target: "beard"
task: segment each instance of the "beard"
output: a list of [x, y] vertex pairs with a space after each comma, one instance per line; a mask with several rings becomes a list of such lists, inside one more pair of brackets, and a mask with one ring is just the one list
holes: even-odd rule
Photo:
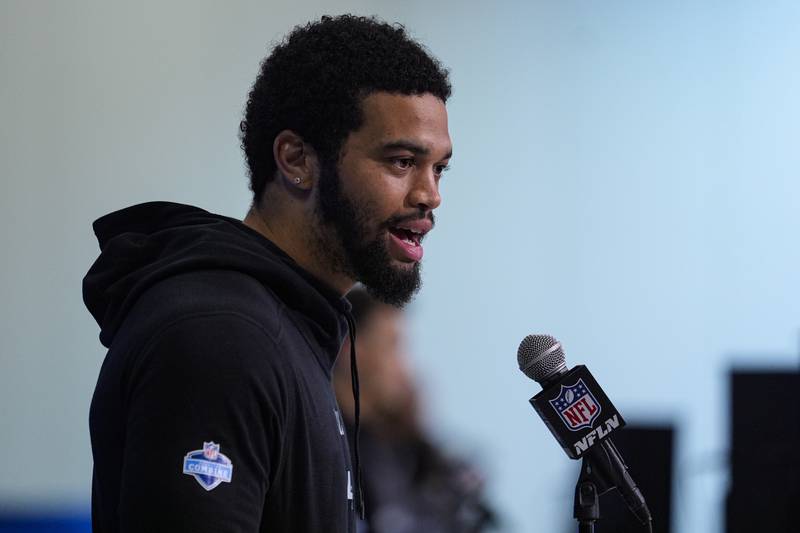
[[410, 218], [423, 218], [424, 212], [415, 217], [395, 217], [381, 223], [375, 220], [375, 207], [368, 202], [357, 202], [343, 194], [339, 173], [335, 164], [322, 162], [318, 190], [317, 215], [320, 229], [315, 233], [316, 247], [332, 269], [362, 283], [371, 296], [389, 305], [401, 307], [408, 303], [421, 286], [421, 267], [418, 261], [410, 269], [396, 267], [389, 253], [386, 235], [388, 228]]

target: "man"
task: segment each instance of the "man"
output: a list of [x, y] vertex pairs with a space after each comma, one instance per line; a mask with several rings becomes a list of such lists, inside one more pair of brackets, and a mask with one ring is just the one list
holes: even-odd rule
[[[425, 431], [419, 415], [419, 395], [406, 357], [404, 312], [398, 308], [383, 304], [359, 287], [347, 294], [359, 335], [356, 341], [360, 376], [363, 384], [360, 390], [360, 406], [362, 427], [360, 448], [364, 466], [364, 489], [369, 533], [477, 533], [497, 526], [497, 518], [483, 495], [484, 477], [470, 464], [453, 456], [434, 444]], [[340, 356], [334, 368], [334, 387], [348, 428], [352, 429], [355, 409], [349, 393], [349, 360]]]
[[250, 170], [253, 205], [243, 222], [178, 204], [154, 203], [135, 206], [100, 218], [94, 226], [102, 252], [84, 280], [84, 300], [101, 327], [101, 341], [109, 347], [91, 404], [90, 425], [94, 458], [93, 517], [94, 531], [247, 532], [354, 532], [359, 490], [331, 383], [331, 370], [348, 327], [349, 306], [342, 296], [359, 280], [380, 300], [402, 306], [420, 286], [421, 239], [433, 227], [433, 211], [440, 203], [438, 184], [452, 154], [445, 105], [451, 91], [446, 71], [400, 28], [367, 18], [341, 15], [296, 28], [265, 60], [249, 96], [242, 126], [242, 144]]

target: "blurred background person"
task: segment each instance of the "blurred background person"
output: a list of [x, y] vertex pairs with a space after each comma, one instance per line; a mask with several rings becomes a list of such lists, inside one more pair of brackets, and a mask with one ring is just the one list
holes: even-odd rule
[[[368, 533], [474, 533], [493, 530], [498, 520], [483, 495], [484, 477], [474, 466], [438, 447], [425, 431], [421, 419], [420, 396], [406, 354], [406, 325], [403, 311], [375, 300], [362, 288], [356, 288], [348, 294], [356, 324], [357, 334], [356, 347], [360, 377], [361, 413], [360, 446], [361, 450]], [[354, 411], [349, 357], [340, 355], [334, 370], [334, 387], [352, 443]], [[341, 354], [349, 355], [349, 341], [345, 341]]]

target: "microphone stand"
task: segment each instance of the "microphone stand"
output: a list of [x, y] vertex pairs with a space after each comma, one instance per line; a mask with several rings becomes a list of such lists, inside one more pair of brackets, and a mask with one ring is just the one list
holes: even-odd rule
[[[616, 448], [611, 441], [606, 441], [583, 456], [580, 474], [576, 484], [573, 511], [573, 515], [579, 525], [579, 533], [594, 533], [594, 523], [600, 518], [599, 503], [599, 496], [622, 485], [623, 477], [630, 479], [625, 466]], [[641, 506], [632, 508], [632, 512], [647, 529], [652, 533], [652, 523], [649, 510], [634, 483], [630, 480], [641, 502]], [[622, 465], [614, 469], [611, 465], [616, 462]], [[626, 503], [631, 507], [626, 498]]]
[[579, 533], [594, 533], [594, 523], [600, 518], [599, 497], [605, 490], [598, 490], [598, 485], [605, 488], [606, 484], [601, 477], [597, 475], [597, 471], [592, 464], [591, 456], [585, 456], [582, 461], [581, 471], [576, 484], [574, 500], [573, 513], [574, 518], [578, 521], [579, 529]]

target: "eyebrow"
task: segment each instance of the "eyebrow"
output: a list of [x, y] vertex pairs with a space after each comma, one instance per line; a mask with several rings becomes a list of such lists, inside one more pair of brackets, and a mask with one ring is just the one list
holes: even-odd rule
[[[430, 149], [410, 140], [402, 140], [392, 141], [387, 143], [382, 146], [382, 151], [399, 150], [407, 150], [417, 155], [422, 155], [426, 156], [430, 154]], [[452, 155], [452, 150], [451, 150], [441, 159], [449, 159]]]

